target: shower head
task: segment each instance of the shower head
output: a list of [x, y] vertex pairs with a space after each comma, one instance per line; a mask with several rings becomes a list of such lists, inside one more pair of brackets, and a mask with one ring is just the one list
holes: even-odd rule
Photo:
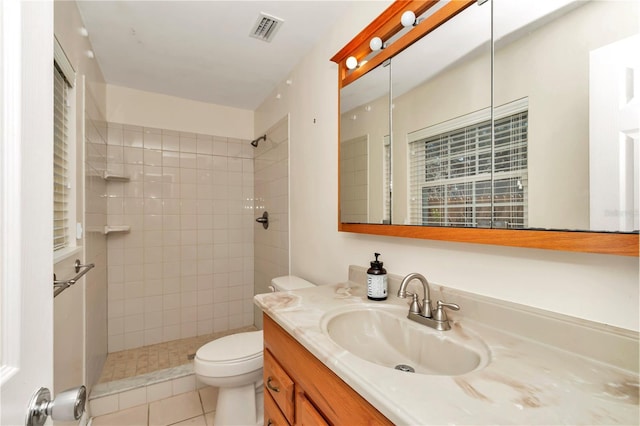
[[257, 138], [250, 142], [253, 147], [257, 147], [260, 140], [262, 140], [266, 141], [266, 134]]

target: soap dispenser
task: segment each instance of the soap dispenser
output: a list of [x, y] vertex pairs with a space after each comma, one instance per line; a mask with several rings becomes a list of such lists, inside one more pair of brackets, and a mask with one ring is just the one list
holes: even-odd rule
[[378, 260], [380, 253], [374, 253], [375, 257], [374, 261], [370, 262], [371, 267], [367, 271], [367, 295], [368, 299], [378, 301], [387, 300], [387, 276], [386, 271], [383, 267], [383, 263]]

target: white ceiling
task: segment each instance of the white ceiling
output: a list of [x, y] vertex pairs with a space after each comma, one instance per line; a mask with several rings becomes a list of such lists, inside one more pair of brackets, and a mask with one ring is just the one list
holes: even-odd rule
[[[302, 58], [326, 33], [345, 9], [354, 5], [352, 1], [141, 1], [118, 0], [114, 1], [78, 1], [78, 5], [90, 38], [96, 57], [107, 83], [147, 91], [249, 110], [255, 110]], [[261, 11], [285, 20], [270, 43], [248, 36]]]

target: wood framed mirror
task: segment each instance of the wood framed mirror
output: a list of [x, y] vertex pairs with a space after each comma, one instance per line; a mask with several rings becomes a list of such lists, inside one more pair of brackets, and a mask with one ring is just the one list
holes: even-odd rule
[[[370, 102], [385, 96], [389, 99], [389, 124], [386, 137], [384, 126], [375, 132], [360, 132], [359, 136], [364, 136], [366, 141], [361, 140], [359, 145], [368, 147], [366, 151], [371, 156], [368, 167], [376, 170], [381, 169], [381, 177], [372, 178], [369, 171], [369, 179], [363, 179], [370, 185], [365, 191], [376, 192], [377, 196], [368, 196], [370, 205], [368, 214], [362, 214], [363, 204], [359, 202], [360, 215], [351, 215], [344, 209], [354, 201], [345, 196], [347, 192], [352, 194], [352, 188], [346, 189], [342, 182], [353, 182], [352, 177], [345, 177], [344, 173], [350, 173], [346, 167], [346, 161], [340, 157], [338, 229], [343, 232], [348, 232], [401, 237], [509, 246], [593, 253], [638, 256], [638, 219], [637, 200], [638, 196], [637, 159], [635, 161], [635, 187], [633, 183], [634, 173], [633, 156], [638, 157], [639, 148], [636, 136], [632, 135], [630, 145], [631, 160], [629, 161], [631, 170], [631, 189], [627, 188], [631, 201], [625, 212], [621, 207], [620, 212], [630, 215], [632, 223], [611, 228], [599, 225], [590, 229], [605, 229], [605, 232], [595, 232], [570, 225], [564, 226], [561, 221], [551, 222], [538, 221], [536, 214], [528, 216], [525, 212], [525, 219], [520, 218], [504, 220], [500, 216], [500, 212], [506, 210], [498, 208], [498, 197], [509, 185], [505, 184], [506, 180], [497, 178], [496, 166], [491, 168], [493, 185], [491, 189], [491, 206], [488, 220], [482, 220], [482, 214], [487, 214], [480, 208], [469, 207], [462, 209], [455, 205], [447, 207], [447, 220], [442, 222], [442, 226], [428, 226], [433, 222], [433, 218], [439, 218], [444, 207], [430, 210], [431, 214], [422, 213], [411, 219], [409, 213], [410, 207], [404, 208], [412, 202], [403, 200], [403, 196], [417, 198], [415, 194], [410, 196], [408, 189], [400, 193], [391, 192], [390, 200], [385, 200], [385, 195], [391, 185], [400, 187], [410, 180], [407, 175], [409, 167], [398, 160], [405, 161], [407, 147], [400, 149], [400, 142], [406, 146], [406, 135], [412, 132], [416, 135], [429, 134], [416, 125], [403, 131], [398, 129], [402, 120], [395, 118], [396, 127], [392, 118], [396, 105], [400, 110], [403, 102], [393, 92], [399, 92], [393, 83], [394, 73], [394, 58], [399, 59], [413, 52], [419, 44], [437, 43], [437, 31], [441, 26], [462, 25], [468, 30], [469, 26], [464, 24], [464, 19], [472, 19], [472, 14], [478, 14], [478, 6], [492, 11], [491, 20], [487, 26], [493, 28], [489, 42], [482, 37], [467, 31], [468, 37], [475, 39], [475, 44], [470, 44], [470, 52], [477, 57], [487, 53], [487, 46], [490, 46], [491, 62], [489, 66], [492, 76], [485, 84], [492, 89], [488, 103], [491, 108], [492, 140], [495, 141], [498, 130], [494, 127], [498, 116], [498, 107], [505, 109], [504, 105], [523, 97], [512, 94], [505, 96], [507, 84], [503, 84], [506, 75], [513, 75], [502, 65], [507, 62], [501, 58], [502, 53], [515, 46], [513, 40], [524, 37], [524, 42], [530, 43], [526, 38], [536, 26], [541, 27], [541, 19], [530, 22], [525, 26], [517, 27], [514, 23], [514, 19], [504, 19], [510, 12], [497, 4], [491, 5], [492, 0], [481, 2], [468, 0], [434, 1], [396, 1], [330, 60], [338, 63], [338, 86], [340, 92], [347, 94], [352, 83], [366, 85], [362, 83], [381, 70], [387, 63], [391, 63], [391, 80], [389, 94], [385, 94], [385, 90], [381, 90], [363, 103], [351, 102], [351, 107], [355, 105], [365, 111], [372, 108]], [[553, 14], [547, 14], [554, 19], [561, 16], [567, 15], [575, 9], [584, 9], [576, 11], [584, 15], [587, 11], [587, 7], [570, 0], [556, 0], [559, 4]], [[598, 166], [590, 172], [587, 165], [586, 176], [587, 196], [582, 196], [580, 208], [587, 211], [581, 216], [592, 217], [598, 216], [589, 210], [588, 185], [594, 186], [593, 180], [589, 180], [589, 175], [597, 174]], [[511, 188], [510, 197], [518, 196], [518, 189], [527, 185], [526, 174], [524, 179], [512, 173]], [[383, 167], [385, 156], [385, 139], [393, 151], [391, 164], [392, 172]], [[412, 11], [417, 18], [413, 25], [405, 27], [401, 24], [401, 17], [407, 11]], [[344, 115], [345, 111], [341, 110], [339, 141], [346, 141], [343, 132], [343, 122], [350, 120], [359, 114]], [[459, 216], [462, 210], [471, 212], [472, 220], [455, 224], [454, 213]], [[375, 37], [379, 37], [383, 43], [384, 49], [374, 51], [370, 46], [370, 40]], [[446, 65], [439, 74], [455, 74], [456, 70], [453, 65]], [[532, 189], [526, 187], [525, 191], [533, 191], [540, 187], [543, 178], [536, 178]], [[587, 113], [587, 123], [590, 108], [585, 108], [582, 112], [570, 111], [571, 117]], [[542, 202], [529, 209], [534, 212], [553, 209], [542, 207]], [[435, 61], [436, 55], [414, 59], [417, 61]], [[627, 71], [626, 79], [637, 78], [638, 71]], [[638, 28], [631, 23], [626, 25], [632, 33], [638, 33]], [[482, 101], [479, 106], [469, 107], [471, 112], [477, 113], [483, 106]], [[637, 5], [633, 8], [630, 4], [625, 6], [631, 7], [631, 16], [638, 16]], [[351, 132], [350, 142], [357, 146], [357, 137], [353, 137], [357, 132]], [[356, 67], [351, 69], [346, 65], [349, 58], [351, 62], [355, 61]], [[529, 156], [535, 156], [537, 145], [533, 145]], [[558, 71], [548, 69], [549, 75], [557, 75]], [[555, 26], [560, 28], [565, 23], [554, 22]], [[580, 203], [567, 200], [567, 204], [576, 205]], [[535, 167], [529, 167], [529, 174], [535, 172]], [[457, 117], [465, 115], [464, 112], [457, 112]], [[472, 202], [481, 206], [482, 200]], [[474, 83], [476, 87], [481, 87], [482, 83]], [[434, 119], [436, 123], [441, 123], [442, 119]], [[389, 180], [385, 179], [385, 173], [389, 173]], [[491, 151], [495, 157], [495, 145]], [[563, 117], [569, 117], [566, 110]], [[581, 155], [588, 155], [588, 149]], [[517, 106], [522, 109], [522, 101]], [[459, 199], [469, 199], [467, 195]], [[398, 66], [398, 75], [402, 74]], [[495, 80], [499, 74], [499, 83]], [[564, 195], [562, 200], [570, 198]], [[586, 46], [594, 51], [593, 46]], [[427, 194], [423, 187], [422, 194]], [[366, 160], [359, 159], [361, 164]], [[633, 92], [627, 96], [635, 96]], [[605, 3], [595, 1], [590, 3]], [[487, 3], [481, 6], [477, 3]], [[420, 139], [415, 135], [414, 140]], [[374, 93], [370, 88], [368, 92]], [[532, 114], [538, 113], [536, 109]], [[534, 97], [533, 102], [538, 102]], [[345, 130], [345, 135], [350, 133]], [[374, 162], [373, 158], [379, 159]]]

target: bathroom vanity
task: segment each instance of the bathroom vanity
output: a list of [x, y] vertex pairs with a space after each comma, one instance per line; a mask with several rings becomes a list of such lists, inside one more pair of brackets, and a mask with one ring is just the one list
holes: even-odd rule
[[[460, 311], [449, 313], [452, 329], [448, 331], [427, 330], [424, 339], [419, 336], [421, 325], [406, 320], [407, 301], [394, 296], [402, 277], [389, 274], [390, 296], [386, 302], [372, 303], [366, 300], [366, 269], [351, 266], [348, 282], [287, 292], [256, 295], [255, 302], [264, 311], [264, 340], [265, 424], [595, 424], [637, 424], [640, 417], [638, 402], [638, 333], [438, 286], [431, 287], [431, 299], [460, 304]], [[417, 352], [427, 352], [430, 346], [436, 346], [446, 352], [441, 365], [432, 365], [433, 360], [423, 360], [415, 353], [408, 356], [417, 364], [415, 373], [400, 371], [385, 363], [385, 346], [397, 346], [399, 353], [420, 347], [410, 342], [404, 349], [402, 339], [429, 342]], [[465, 349], [460, 357], [438, 342], [444, 342]], [[342, 329], [332, 329], [335, 317], [352, 321], [343, 323]], [[353, 345], [340, 341], [339, 335], [353, 333]], [[362, 324], [380, 314], [384, 321]], [[475, 363], [467, 356], [469, 352], [479, 354]], [[382, 330], [388, 322], [393, 324], [391, 331]], [[440, 358], [431, 353], [428, 358]], [[369, 349], [357, 352], [370, 344]]]
[[265, 425], [291, 425], [295, 424], [314, 425], [341, 424], [361, 425], [368, 424], [384, 425], [392, 423], [315, 357], [267, 315], [264, 315], [264, 334], [265, 350], [264, 354], [265, 410]]

